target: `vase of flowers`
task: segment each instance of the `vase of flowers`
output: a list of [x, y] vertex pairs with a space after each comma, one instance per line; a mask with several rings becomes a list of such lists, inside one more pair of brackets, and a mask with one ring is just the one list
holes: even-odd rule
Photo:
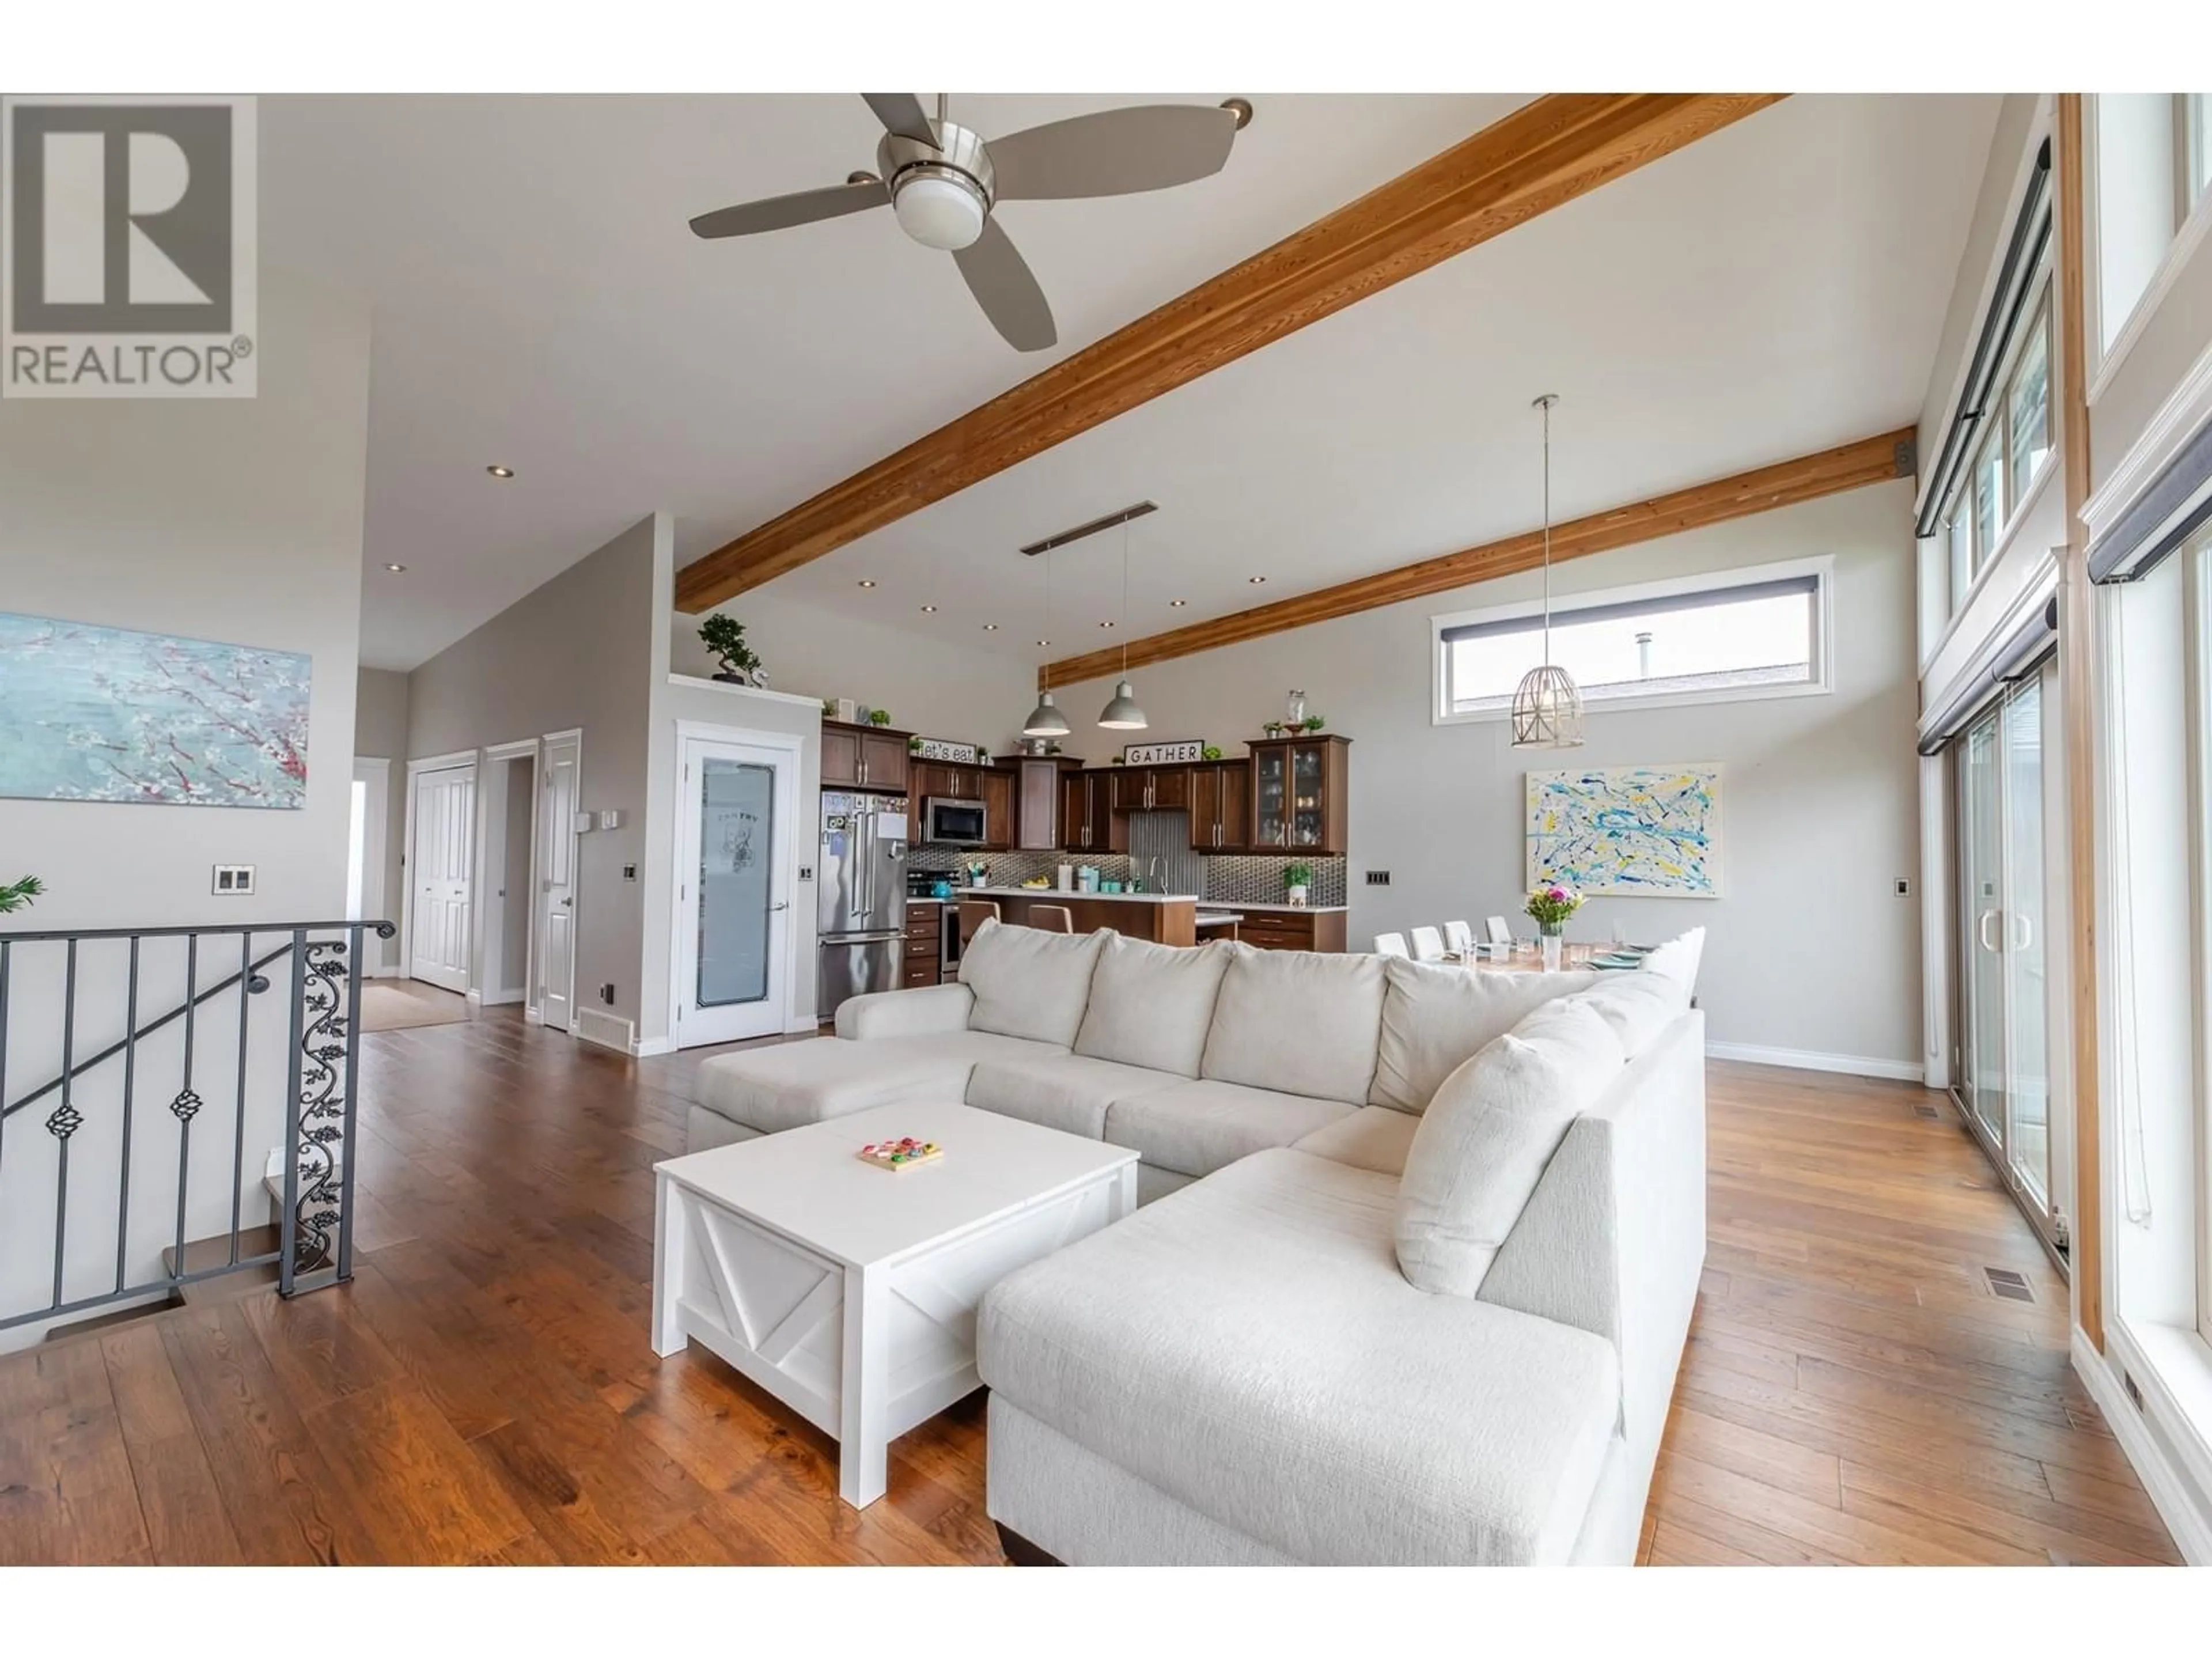
[[1525, 906], [1525, 912], [1539, 924], [1543, 967], [1547, 972], [1559, 969], [1565, 924], [1583, 902], [1583, 895], [1564, 883], [1555, 882], [1537, 887], [1530, 893]]

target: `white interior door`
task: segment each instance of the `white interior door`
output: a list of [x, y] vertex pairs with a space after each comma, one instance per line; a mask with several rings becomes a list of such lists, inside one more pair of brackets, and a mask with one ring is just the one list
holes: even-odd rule
[[792, 750], [686, 736], [681, 747], [681, 823], [675, 928], [678, 955], [674, 1026], [677, 1046], [690, 1047], [775, 1034], [784, 1030], [789, 995], [790, 909], [798, 756]]
[[563, 1031], [569, 1030], [573, 1020], [575, 876], [575, 836], [574, 825], [580, 787], [580, 742], [574, 736], [547, 739], [544, 750], [544, 780], [538, 793], [542, 806], [538, 836], [540, 901], [538, 1001], [544, 1024]]
[[424, 771], [416, 777], [410, 937], [410, 976], [457, 993], [467, 990], [471, 933], [471, 863], [476, 779], [472, 765]]

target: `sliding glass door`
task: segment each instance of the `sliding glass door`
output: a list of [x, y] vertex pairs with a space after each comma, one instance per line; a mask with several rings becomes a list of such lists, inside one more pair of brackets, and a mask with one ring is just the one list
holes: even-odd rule
[[1959, 810], [1960, 1064], [1959, 1092], [1969, 1122], [2030, 1217], [2049, 1237], [2059, 1237], [2052, 1192], [2045, 962], [2044, 726], [2047, 667], [2020, 682], [1967, 730], [1955, 747]]

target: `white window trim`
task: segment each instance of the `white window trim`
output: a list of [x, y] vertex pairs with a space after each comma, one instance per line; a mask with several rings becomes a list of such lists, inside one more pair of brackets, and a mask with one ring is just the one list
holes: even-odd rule
[[[1586, 607], [1638, 603], [1696, 592], [1724, 593], [1728, 589], [1809, 575], [1817, 581], [1812, 678], [1803, 682], [1612, 697], [1584, 705], [1589, 715], [1827, 695], [1833, 691], [1834, 633], [1834, 558], [1829, 554], [1809, 558], [1717, 570], [1626, 586], [1553, 594], [1555, 624]], [[1544, 606], [1540, 599], [1433, 615], [1431, 618], [1431, 725], [1439, 726], [1506, 722], [1512, 716], [1510, 706], [1474, 711], [1451, 709], [1443, 635], [1446, 630], [1465, 625], [1541, 617]]]
[[[2212, 232], [2212, 189], [2209, 187], [2180, 224], [2147, 286], [2136, 301], [2109, 347], [2097, 350], [2102, 328], [2088, 328], [2088, 382], [2085, 402], [2093, 413], [2119, 374], [2124, 364], [2147, 332], [2164, 301], [2188, 269], [2199, 247]], [[2084, 281], [2086, 314], [2094, 322], [2101, 320], [2100, 261], [2095, 255], [2101, 239], [2101, 227], [2096, 222], [2098, 191], [2090, 194]], [[2085, 174], [2092, 181], [2097, 177], [2094, 148], [2094, 100], [2084, 111]]]

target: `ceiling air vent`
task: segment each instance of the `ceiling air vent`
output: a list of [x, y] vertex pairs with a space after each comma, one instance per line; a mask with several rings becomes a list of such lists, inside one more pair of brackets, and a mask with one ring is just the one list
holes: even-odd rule
[[2021, 1273], [2010, 1268], [1984, 1266], [1984, 1272], [1991, 1293], [1999, 1298], [2032, 1304], [2036, 1300], [2029, 1283]]

